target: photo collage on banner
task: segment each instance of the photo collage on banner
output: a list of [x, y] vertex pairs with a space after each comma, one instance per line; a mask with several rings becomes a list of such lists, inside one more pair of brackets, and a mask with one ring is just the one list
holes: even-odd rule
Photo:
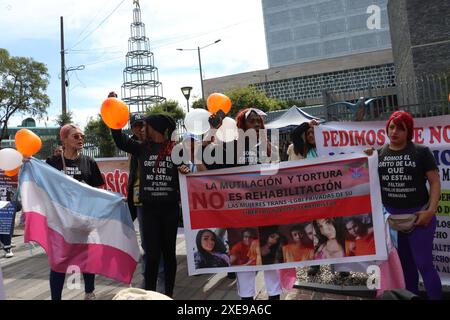
[[257, 166], [219, 170], [180, 177], [189, 269], [190, 274], [209, 273], [213, 272], [263, 270], [321, 264], [354, 262], [379, 260], [386, 255], [382, 216], [379, 203], [379, 190], [372, 189], [368, 157], [350, 156], [350, 159], [340, 156], [335, 163], [321, 160], [298, 162], [282, 163], [276, 175], [264, 176], [254, 171]]

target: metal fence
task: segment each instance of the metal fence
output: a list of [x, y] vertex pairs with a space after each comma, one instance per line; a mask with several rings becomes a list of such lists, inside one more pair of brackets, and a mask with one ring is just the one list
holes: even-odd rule
[[356, 91], [334, 91], [331, 89], [325, 90], [324, 95], [325, 102], [326, 107], [322, 107], [319, 113], [314, 114], [330, 121], [353, 121], [387, 119], [393, 111], [400, 110], [405, 110], [411, 113], [415, 117], [423, 117], [436, 116], [450, 113], [450, 104], [449, 100], [450, 86], [450, 72], [442, 74], [426, 75], [425, 76], [406, 79], [394, 79], [391, 84], [380, 86], [369, 86]]

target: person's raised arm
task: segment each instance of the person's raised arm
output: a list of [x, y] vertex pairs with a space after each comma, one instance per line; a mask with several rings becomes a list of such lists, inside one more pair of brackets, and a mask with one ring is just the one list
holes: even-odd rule
[[123, 133], [121, 129], [115, 130], [117, 129], [111, 129], [111, 133], [114, 141], [117, 147], [122, 150], [128, 153], [130, 153], [134, 155], [138, 155], [140, 153], [141, 147], [142, 142], [130, 138], [124, 133]]

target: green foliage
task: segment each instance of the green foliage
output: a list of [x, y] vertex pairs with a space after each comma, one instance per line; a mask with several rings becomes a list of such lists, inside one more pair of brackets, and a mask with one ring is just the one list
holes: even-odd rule
[[49, 75], [46, 65], [31, 58], [23, 57], [14, 57], [10, 56], [8, 51], [0, 48], [0, 119], [2, 128], [0, 139], [4, 136], [7, 128], [7, 124], [11, 116], [15, 114], [28, 114], [40, 118], [45, 114], [50, 102], [50, 100], [46, 93], [47, 87], [49, 83]]
[[111, 135], [110, 130], [103, 121], [100, 114], [98, 114], [96, 119], [90, 119], [87, 124], [85, 128], [85, 133], [86, 137], [85, 144], [85, 148], [96, 147], [98, 148], [100, 152], [99, 157], [111, 157], [115, 156], [116, 150], [115, 144], [113, 140]]
[[201, 98], [198, 99], [194, 101], [193, 102], [191, 106], [192, 109], [201, 108], [205, 109], [207, 108], [206, 105], [206, 101]]
[[[65, 114], [62, 114], [62, 113], [58, 115], [55, 121], [56, 123], [60, 128], [69, 123], [73, 123], [73, 113], [70, 111]], [[61, 145], [62, 144], [59, 134], [56, 139], [57, 144]]]
[[280, 102], [275, 99], [267, 97], [265, 93], [259, 91], [255, 88], [251, 86], [247, 87], [237, 88], [229, 90], [224, 93], [226, 95], [231, 99], [232, 103], [232, 108], [228, 116], [235, 117], [239, 110], [251, 107], [257, 108], [263, 111], [267, 112], [281, 109]]
[[168, 115], [174, 118], [175, 122], [176, 121], [180, 119], [184, 119], [185, 115], [185, 114], [184, 110], [180, 107], [178, 102], [174, 100], [168, 100], [161, 103], [147, 108], [146, 113], [146, 115], [159, 114], [163, 114]]
[[58, 126], [60, 127], [64, 126], [64, 125], [69, 123], [73, 123], [73, 113], [74, 112], [70, 111], [65, 114], [62, 114], [62, 113], [58, 115], [55, 121]]

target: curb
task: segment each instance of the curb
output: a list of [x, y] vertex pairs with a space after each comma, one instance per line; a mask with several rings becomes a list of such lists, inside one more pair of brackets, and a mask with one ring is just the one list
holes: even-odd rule
[[370, 290], [364, 286], [348, 286], [334, 285], [314, 283], [298, 281], [294, 284], [294, 288], [299, 289], [311, 290], [313, 291], [331, 293], [356, 297], [366, 298], [370, 298], [375, 299], [376, 297], [376, 290]]

